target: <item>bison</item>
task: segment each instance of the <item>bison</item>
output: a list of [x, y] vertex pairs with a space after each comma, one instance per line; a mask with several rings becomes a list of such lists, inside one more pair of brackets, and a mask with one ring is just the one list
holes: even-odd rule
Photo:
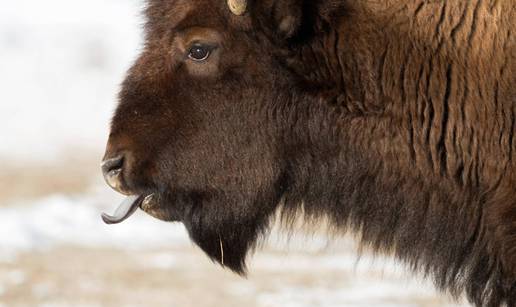
[[107, 183], [117, 191], [129, 196], [113, 216], [103, 215], [105, 222], [118, 224], [138, 208], [161, 220], [183, 222], [192, 240], [213, 260], [241, 275], [246, 273], [246, 257], [277, 216], [287, 223], [300, 215], [311, 221], [328, 220], [333, 230], [358, 234], [362, 245], [398, 258], [410, 268], [434, 280], [437, 288], [458, 297], [464, 293], [475, 306], [516, 306], [516, 60], [516, 10], [513, 0], [432, 1], [422, 0], [149, 0], [146, 7], [145, 46], [123, 82], [102, 167]]

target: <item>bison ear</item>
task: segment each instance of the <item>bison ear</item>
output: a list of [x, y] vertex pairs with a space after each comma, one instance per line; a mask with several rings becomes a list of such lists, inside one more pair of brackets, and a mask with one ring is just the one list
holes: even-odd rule
[[295, 36], [302, 24], [303, 12], [303, 4], [304, 0], [264, 0], [260, 1], [255, 1], [256, 5], [255, 10], [255, 15], [262, 26], [274, 37], [282, 40], [291, 38]]
[[277, 28], [278, 33], [282, 38], [287, 39], [292, 38], [296, 34], [300, 27], [302, 22], [303, 14], [303, 8], [302, 1], [298, 0], [280, 0], [275, 7], [275, 10], [273, 14]]
[[346, 1], [332, 0], [249, 0], [252, 4], [253, 8], [251, 14], [255, 17], [255, 21], [273, 37], [280, 40], [293, 40], [302, 41], [317, 34], [317, 33], [327, 31], [335, 21], [337, 17], [343, 16], [348, 11], [346, 7]]

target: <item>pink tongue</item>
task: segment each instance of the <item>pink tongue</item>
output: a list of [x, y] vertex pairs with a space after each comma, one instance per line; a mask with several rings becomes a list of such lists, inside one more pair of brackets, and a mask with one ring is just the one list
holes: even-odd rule
[[117, 224], [122, 222], [128, 218], [137, 210], [143, 199], [143, 196], [128, 196], [118, 207], [113, 215], [109, 215], [105, 213], [102, 214], [103, 221], [107, 224]]

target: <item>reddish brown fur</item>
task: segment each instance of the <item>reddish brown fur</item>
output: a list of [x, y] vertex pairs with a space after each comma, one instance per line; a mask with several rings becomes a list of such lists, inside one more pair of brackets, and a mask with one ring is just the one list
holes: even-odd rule
[[[150, 0], [147, 12], [146, 47], [125, 80], [115, 116], [106, 157], [125, 152], [124, 185], [136, 194], [158, 193], [159, 201], [143, 209], [159, 219], [183, 221], [192, 238], [214, 260], [221, 261], [221, 243], [224, 247], [224, 265], [241, 274], [245, 269], [245, 257], [260, 235], [266, 231], [272, 215], [278, 208], [287, 222], [300, 212], [312, 219], [328, 217], [337, 230], [359, 232], [363, 244], [393, 255], [434, 279], [437, 287], [457, 296], [465, 292], [472, 303], [478, 306], [516, 306], [516, 102], [515, 47], [516, 10], [512, 1], [496, 0], [453, 1], [395, 0], [378, 1], [324, 0], [272, 0], [250, 1], [248, 12], [242, 16], [231, 15], [224, 0]], [[194, 63], [186, 57], [192, 41], [201, 41], [217, 46], [206, 62]]]

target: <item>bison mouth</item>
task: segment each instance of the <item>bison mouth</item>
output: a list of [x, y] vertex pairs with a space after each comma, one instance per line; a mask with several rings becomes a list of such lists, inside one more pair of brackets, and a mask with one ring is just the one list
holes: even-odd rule
[[115, 211], [113, 215], [103, 213], [102, 216], [103, 221], [107, 224], [117, 224], [122, 222], [129, 218], [138, 208], [140, 208], [145, 211], [150, 210], [156, 202], [157, 198], [154, 193], [152, 194], [134, 195], [128, 196], [125, 198]]

